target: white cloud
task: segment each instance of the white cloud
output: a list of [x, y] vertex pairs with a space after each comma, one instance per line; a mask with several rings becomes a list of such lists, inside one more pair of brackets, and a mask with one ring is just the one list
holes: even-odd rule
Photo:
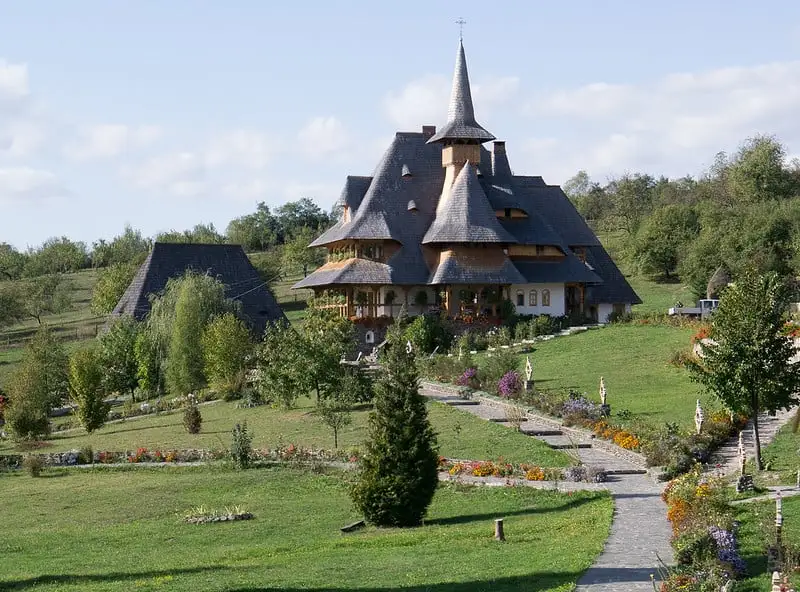
[[557, 129], [563, 125], [558, 147], [542, 150], [532, 141], [527, 146], [541, 171], [556, 171], [560, 182], [582, 167], [595, 177], [635, 170], [675, 176], [689, 173], [696, 174], [711, 163], [715, 153], [721, 150], [733, 151], [742, 140], [757, 134], [776, 134], [786, 145], [800, 147], [800, 122], [796, 116], [797, 106], [800, 102], [800, 61], [735, 68], [726, 68], [704, 72], [671, 74], [651, 82], [640, 84], [589, 84], [578, 88], [561, 90], [531, 101], [525, 112]]
[[228, 183], [222, 186], [221, 190], [221, 194], [226, 197], [236, 200], [248, 200], [246, 201], [261, 200], [266, 198], [270, 190], [274, 189], [274, 184], [268, 182], [262, 179], [253, 179], [244, 182], [236, 181]]
[[180, 197], [195, 196], [204, 193], [205, 185], [206, 168], [202, 158], [198, 154], [190, 152], [166, 153], [152, 158], [136, 165], [123, 167], [121, 173], [126, 177], [142, 188], [163, 192]]
[[384, 110], [389, 119], [402, 130], [415, 130], [425, 124], [436, 124], [441, 125], [446, 119], [450, 90], [450, 82], [447, 78], [440, 76], [429, 76], [409, 82], [400, 92], [390, 92], [384, 99]]
[[123, 154], [151, 146], [161, 137], [161, 129], [157, 126], [150, 125], [132, 126], [121, 124], [98, 124], [84, 127], [78, 130], [77, 138], [66, 145], [63, 153], [69, 158], [79, 161], [113, 158]]
[[208, 166], [213, 167], [228, 165], [236, 165], [256, 170], [265, 168], [272, 160], [278, 148], [278, 142], [270, 139], [267, 135], [253, 130], [240, 129], [213, 136], [209, 142], [205, 155], [205, 160]]
[[0, 58], [0, 100], [6, 99], [15, 100], [23, 99], [28, 96], [29, 92], [28, 70], [26, 64], [13, 64]]
[[15, 157], [26, 157], [31, 155], [41, 147], [48, 135], [48, 131], [43, 123], [25, 119], [15, 119], [0, 127], [0, 155]]
[[[391, 92], [385, 96], [383, 103], [384, 110], [389, 119], [402, 130], [408, 131], [417, 129], [426, 124], [442, 125], [446, 122], [452, 81], [444, 76], [427, 76], [410, 82], [400, 92]], [[517, 94], [520, 83], [520, 78], [508, 76], [491, 78], [471, 85], [474, 104], [478, 121], [496, 107], [510, 102]]]
[[349, 135], [342, 122], [334, 116], [316, 117], [309, 120], [298, 134], [299, 147], [304, 153], [313, 159], [318, 159], [330, 157], [341, 157], [349, 144]]
[[26, 167], [13, 167], [11, 168], [0, 168], [0, 201], [27, 200], [40, 200], [64, 196], [68, 193], [52, 172]]

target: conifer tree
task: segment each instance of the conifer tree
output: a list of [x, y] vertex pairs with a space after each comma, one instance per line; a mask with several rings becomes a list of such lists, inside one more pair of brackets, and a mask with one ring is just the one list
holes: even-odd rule
[[407, 527], [420, 525], [436, 490], [438, 455], [435, 434], [429, 422], [424, 399], [418, 392], [418, 376], [413, 351], [409, 351], [401, 337], [402, 331], [392, 327], [384, 373], [376, 384], [375, 409], [370, 417], [368, 438], [358, 480], [351, 493], [355, 504], [369, 522], [379, 526]]

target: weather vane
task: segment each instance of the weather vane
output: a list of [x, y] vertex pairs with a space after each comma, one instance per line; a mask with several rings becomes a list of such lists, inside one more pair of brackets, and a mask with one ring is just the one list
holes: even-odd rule
[[462, 18], [464, 17], [460, 17], [454, 22], [459, 25], [459, 31], [460, 39], [463, 40], [463, 27], [466, 23], [467, 21]]

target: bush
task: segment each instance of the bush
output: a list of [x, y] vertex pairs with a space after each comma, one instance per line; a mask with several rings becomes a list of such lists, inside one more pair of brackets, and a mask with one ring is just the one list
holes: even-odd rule
[[499, 395], [508, 399], [517, 399], [519, 396], [523, 388], [523, 382], [518, 372], [512, 370], [504, 374], [498, 382], [497, 389]]
[[487, 357], [483, 366], [480, 370], [482, 388], [495, 392], [500, 379], [509, 372], [517, 370], [519, 363], [518, 356], [509, 349], [502, 349], [492, 352], [492, 356]]
[[396, 332], [391, 331], [385, 373], [376, 384], [375, 410], [370, 417], [368, 438], [358, 477], [351, 491], [352, 500], [368, 521], [379, 526], [416, 526], [420, 524], [431, 502], [438, 483], [438, 453], [436, 449], [436, 437], [428, 419], [425, 401], [418, 391], [418, 378], [413, 351], [408, 353]]
[[33, 454], [29, 454], [24, 457], [22, 463], [23, 467], [31, 477], [39, 477], [44, 465], [42, 459], [38, 456]]
[[87, 445], [81, 448], [79, 452], [78, 459], [79, 464], [94, 464], [94, 455], [92, 447]]
[[231, 457], [235, 465], [240, 469], [245, 469], [250, 466], [253, 454], [252, 447], [252, 435], [248, 433], [246, 421], [241, 424], [237, 423], [234, 427], [232, 433]]
[[201, 413], [195, 398], [193, 395], [189, 395], [184, 412], [183, 419], [183, 424], [189, 434], [196, 434], [201, 431], [202, 419]]
[[405, 330], [405, 335], [406, 339], [411, 341], [419, 352], [430, 354], [438, 347], [439, 352], [447, 351], [450, 347], [453, 340], [453, 336], [449, 329], [442, 321], [438, 315], [427, 314], [417, 316]]

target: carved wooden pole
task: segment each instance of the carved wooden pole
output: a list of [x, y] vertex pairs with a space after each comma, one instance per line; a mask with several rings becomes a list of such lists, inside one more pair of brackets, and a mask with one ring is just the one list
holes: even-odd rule
[[503, 519], [501, 518], [495, 520], [495, 533], [494, 538], [498, 541], [505, 541], [504, 530]]
[[697, 400], [695, 418], [696, 433], [699, 435], [701, 432], [704, 420], [704, 414], [702, 408], [700, 404], [700, 399]]
[[776, 530], [776, 539], [777, 561], [777, 565], [782, 572], [782, 562], [783, 558], [782, 553], [782, 526], [783, 522], [782, 507], [782, 499], [781, 492], [779, 489], [776, 493], [776, 516], [775, 520]]

